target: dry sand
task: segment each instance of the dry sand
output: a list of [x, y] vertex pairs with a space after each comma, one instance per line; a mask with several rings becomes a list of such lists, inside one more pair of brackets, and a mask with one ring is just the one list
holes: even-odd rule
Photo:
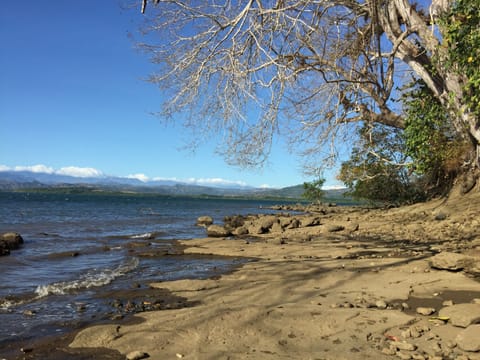
[[[275, 231], [253, 237], [208, 238], [185, 241], [186, 253], [213, 254], [256, 258], [233, 273], [217, 279], [176, 281], [157, 283], [150, 286], [169, 289], [175, 294], [199, 304], [188, 308], [141, 313], [135, 316], [144, 321], [127, 325], [119, 324], [93, 326], [79, 332], [71, 344], [71, 348], [86, 347], [102, 347], [116, 350], [128, 357], [160, 359], [430, 359], [480, 359], [480, 326], [474, 324], [480, 322], [480, 217], [480, 191], [470, 195], [450, 198], [398, 209], [374, 210], [331, 207], [309, 215], [291, 215], [301, 221], [315, 216], [320, 224]], [[436, 311], [428, 315], [417, 314], [417, 307], [424, 307], [423, 312]], [[439, 311], [447, 311], [451, 311], [439, 319]], [[470, 304], [462, 312], [460, 304]]]

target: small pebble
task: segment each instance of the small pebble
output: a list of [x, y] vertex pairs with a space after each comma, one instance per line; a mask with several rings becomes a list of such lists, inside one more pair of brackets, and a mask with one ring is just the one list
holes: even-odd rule
[[411, 354], [409, 353], [407, 353], [403, 351], [399, 351], [396, 353], [397, 357], [398, 357], [403, 360], [407, 360], [411, 359]]
[[447, 215], [443, 213], [439, 213], [435, 215], [434, 219], [438, 221], [442, 221], [446, 219], [447, 217]]
[[138, 360], [145, 359], [150, 357], [149, 354], [141, 351], [132, 351], [126, 355], [126, 359], [129, 360]]
[[418, 353], [414, 353], [411, 355], [412, 359], [417, 360], [424, 360], [426, 359], [424, 355]]
[[433, 314], [436, 310], [434, 308], [428, 307], [417, 307], [416, 312], [421, 315], [427, 316]]
[[410, 334], [412, 338], [418, 338], [422, 335], [422, 331], [416, 327], [412, 327], [410, 330]]
[[397, 349], [401, 350], [412, 351], [416, 350], [416, 346], [413, 344], [406, 342], [395, 342], [394, 344], [397, 348]]
[[437, 342], [436, 342], [431, 345], [431, 350], [436, 354], [434, 355], [438, 355], [441, 354], [442, 350], [440, 344]]
[[388, 347], [384, 347], [386, 348], [383, 348], [381, 352], [384, 354], [389, 355], [394, 355], [396, 354], [396, 350]]
[[448, 348], [452, 349], [456, 347], [457, 346], [456, 342], [452, 340], [448, 340], [445, 344]]
[[445, 300], [447, 301], [443, 301], [442, 305], [445, 306], [453, 306], [454, 304], [455, 303], [451, 300]]
[[23, 313], [23, 315], [28, 316], [33, 316], [37, 313], [33, 310], [25, 310]]
[[387, 304], [386, 302], [382, 300], [377, 300], [375, 304], [377, 308], [381, 309], [385, 309], [387, 308]]

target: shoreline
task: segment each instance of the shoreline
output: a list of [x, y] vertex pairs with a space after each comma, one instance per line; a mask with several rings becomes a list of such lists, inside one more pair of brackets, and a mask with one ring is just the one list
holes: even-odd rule
[[[179, 280], [150, 284], [154, 288], [165, 289], [196, 304], [192, 307], [139, 313], [134, 316], [140, 322], [96, 325], [80, 330], [70, 344], [71, 351], [81, 351], [85, 348], [110, 349], [123, 358], [133, 352], [154, 358], [217, 359], [290, 359], [294, 358], [353, 359], [433, 359], [450, 358], [480, 360], [480, 350], [471, 351], [465, 341], [469, 329], [477, 330], [475, 323], [480, 320], [474, 317], [459, 325], [458, 314], [450, 312], [467, 304], [469, 309], [464, 316], [480, 314], [480, 268], [480, 223], [476, 219], [480, 209], [480, 194], [467, 195], [397, 209], [377, 210], [336, 207], [315, 215], [321, 220], [313, 225], [256, 235], [254, 241], [251, 236], [230, 238], [206, 238], [181, 241], [186, 247], [185, 254], [217, 255], [256, 258], [255, 262], [248, 262], [232, 273], [204, 280]], [[300, 219], [311, 218], [312, 214], [294, 215]]]
[[[78, 332], [91, 326], [103, 324], [120, 324], [124, 325], [133, 324], [142, 320], [134, 315], [145, 312], [166, 310], [194, 306], [195, 304], [180, 296], [174, 294], [167, 290], [150, 287], [148, 282], [133, 282], [130, 287], [122, 289], [113, 289], [109, 288], [101, 289], [91, 300], [103, 302], [103, 309], [90, 318], [81, 318], [74, 320], [52, 322], [36, 326], [30, 334], [0, 341], [0, 359], [10, 360], [41, 359], [76, 360], [96, 358], [103, 359], [124, 359], [125, 357], [118, 352], [107, 349], [73, 349], [68, 347]], [[179, 240], [171, 240], [171, 249], [159, 251], [155, 248], [135, 247], [130, 255], [151, 258], [174, 256], [185, 260], [203, 258], [217, 260], [231, 259], [232, 264], [226, 269], [220, 268], [211, 270], [209, 278], [219, 278], [222, 274], [232, 272], [249, 259], [243, 258], [196, 254], [185, 254], [186, 245], [179, 244]], [[76, 311], [83, 312], [81, 308]]]

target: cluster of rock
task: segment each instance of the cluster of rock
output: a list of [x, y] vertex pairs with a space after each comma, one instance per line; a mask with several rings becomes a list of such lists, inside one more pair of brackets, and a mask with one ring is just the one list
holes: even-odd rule
[[[224, 225], [213, 224], [213, 218], [206, 216], [198, 218], [197, 225], [206, 227], [207, 237], [221, 237], [249, 235], [253, 236], [270, 233], [281, 233], [289, 229], [303, 228], [308, 227], [321, 225], [321, 216], [313, 214], [309, 215], [295, 216], [288, 213], [281, 213], [272, 215], [251, 215], [241, 216], [243, 215], [228, 216], [224, 218]], [[329, 232], [336, 232], [346, 230], [354, 231], [358, 229], [358, 224], [329, 224], [324, 229]]]
[[[416, 319], [415, 323], [404, 329], [399, 335], [385, 334], [386, 336], [369, 339], [377, 342], [377, 346], [384, 354], [395, 356], [401, 359], [412, 359], [421, 360], [432, 359], [436, 360], [449, 359], [463, 360], [474, 359], [480, 359], [480, 299], [474, 299], [474, 303], [458, 304], [453, 304], [447, 301], [439, 312], [437, 316], [433, 316], [435, 309], [429, 311], [425, 308], [418, 308], [416, 312], [422, 317]], [[454, 327], [458, 330], [452, 331], [457, 334], [449, 341], [440, 341], [439, 333], [444, 333], [440, 327]]]
[[7, 255], [9, 255], [11, 250], [15, 250], [19, 248], [23, 243], [24, 241], [21, 235], [15, 232], [8, 232], [0, 235], [0, 256]]
[[319, 204], [310, 204], [306, 205], [302, 204], [283, 204], [271, 206], [270, 205], [269, 209], [280, 211], [291, 211], [307, 213], [311, 213], [318, 212], [325, 213], [325, 209], [335, 207], [338, 205], [334, 203], [321, 203]]

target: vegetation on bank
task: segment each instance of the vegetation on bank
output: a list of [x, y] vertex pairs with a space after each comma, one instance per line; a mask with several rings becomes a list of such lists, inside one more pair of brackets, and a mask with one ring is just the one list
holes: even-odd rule
[[[451, 10], [443, 14], [439, 22], [439, 30], [444, 36], [442, 47], [448, 51], [430, 54], [432, 63], [440, 67], [435, 70], [439, 79], [443, 72], [451, 71], [461, 78], [459, 93], [448, 92], [449, 101], [442, 101], [421, 78], [415, 78], [402, 89], [402, 96], [398, 101], [403, 107], [405, 126], [399, 130], [380, 124], [365, 122], [358, 132], [359, 141], [354, 146], [349, 160], [342, 163], [339, 179], [347, 185], [351, 196], [378, 202], [397, 205], [426, 200], [433, 197], [447, 195], [456, 181], [471, 182], [465, 185], [465, 191], [470, 190], [478, 176], [478, 145], [466, 131], [465, 125], [458, 126], [458, 117], [465, 116], [467, 112], [476, 119], [477, 127], [480, 120], [480, 14], [477, 0], [461, 0], [453, 2]], [[465, 103], [463, 108], [452, 112], [452, 105], [459, 94]], [[429, 52], [423, 48], [418, 44], [420, 50]]]

